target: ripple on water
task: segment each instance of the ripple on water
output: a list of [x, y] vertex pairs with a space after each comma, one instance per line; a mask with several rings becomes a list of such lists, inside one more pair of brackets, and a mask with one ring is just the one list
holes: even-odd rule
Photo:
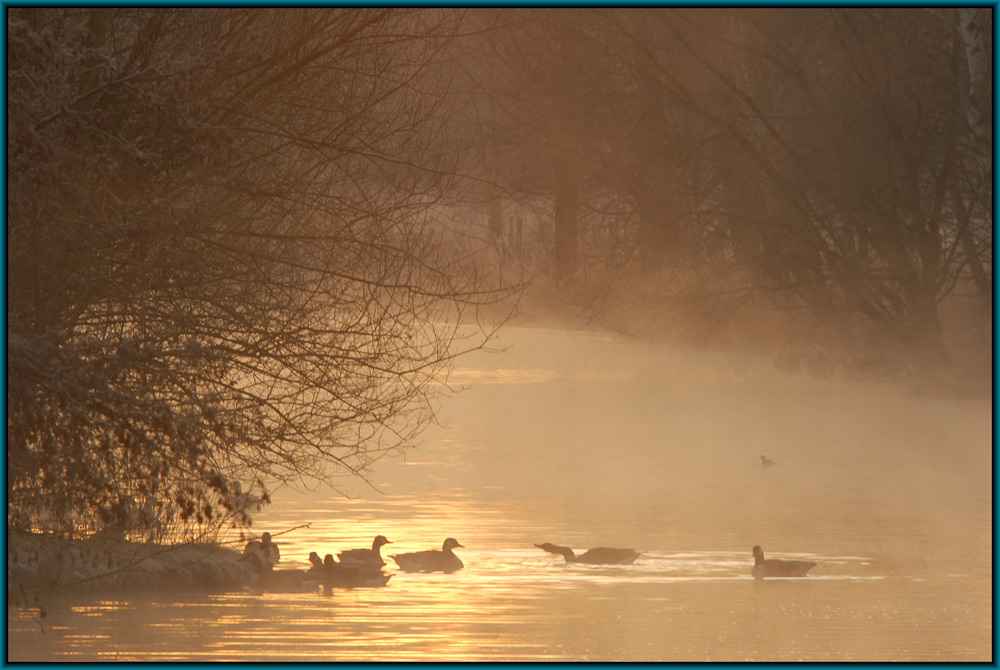
[[[442, 426], [429, 427], [419, 451], [377, 464], [380, 493], [358, 484], [350, 501], [327, 490], [301, 495], [284, 491], [255, 519], [254, 531], [281, 532], [282, 567], [307, 567], [307, 555], [368, 546], [379, 533], [392, 540], [382, 555], [439, 548], [446, 537], [458, 538], [466, 568], [454, 575], [395, 573], [387, 588], [285, 594], [161, 595], [139, 598], [117, 593], [91, 602], [47, 603], [48, 617], [8, 610], [8, 660], [555, 661], [926, 661], [989, 660], [992, 650], [991, 407], [920, 400], [835, 380], [822, 385], [761, 374], [751, 358], [680, 352], [540, 330], [512, 329], [517, 346], [502, 357], [472, 356], [452, 380], [470, 387], [441, 405]], [[532, 546], [546, 540], [582, 549], [597, 546], [633, 547], [644, 552], [632, 566], [571, 565]], [[752, 545], [761, 544], [768, 556], [818, 561], [807, 578], [753, 580]], [[764, 474], [756, 458], [763, 452], [779, 464]]]

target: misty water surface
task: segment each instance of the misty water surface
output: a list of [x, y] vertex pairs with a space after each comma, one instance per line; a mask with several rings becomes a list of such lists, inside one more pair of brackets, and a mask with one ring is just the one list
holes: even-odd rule
[[[744, 660], [989, 660], [991, 656], [991, 401], [916, 397], [895, 386], [783, 375], [772, 370], [769, 360], [714, 353], [683, 353], [592, 334], [512, 327], [502, 337], [510, 351], [461, 358], [451, 381], [468, 389], [442, 403], [442, 426], [429, 428], [421, 448], [377, 465], [372, 488], [345, 480], [350, 501], [325, 488], [310, 492], [281, 491], [255, 521], [254, 530], [275, 533], [309, 523], [280, 537], [283, 567], [306, 567], [307, 555], [369, 545], [377, 533], [393, 541], [382, 554], [437, 548], [448, 535], [458, 538], [466, 569], [453, 575], [395, 574], [387, 588], [292, 594], [161, 594], [139, 598], [120, 595], [54, 604], [43, 623], [11, 611], [8, 643], [10, 660], [529, 660], [739, 661]], [[568, 566], [532, 546], [547, 540], [584, 550], [599, 545], [635, 548], [644, 552], [632, 567]], [[806, 579], [756, 582], [749, 575], [755, 543], [770, 557], [802, 558], [819, 562]], [[762, 453], [778, 463], [762, 469]]]

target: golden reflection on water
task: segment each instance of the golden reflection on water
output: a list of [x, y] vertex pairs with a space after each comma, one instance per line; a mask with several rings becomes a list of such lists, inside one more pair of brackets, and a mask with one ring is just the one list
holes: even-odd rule
[[[419, 451], [381, 464], [376, 473], [381, 494], [360, 486], [346, 500], [332, 492], [283, 492], [255, 519], [254, 531], [274, 533], [283, 553], [279, 567], [307, 568], [307, 556], [370, 546], [376, 534], [390, 538], [383, 555], [439, 548], [446, 537], [459, 539], [465, 569], [450, 575], [401, 573], [387, 557], [392, 578], [386, 588], [288, 594], [110, 594], [100, 599], [50, 604], [41, 622], [29, 612], [8, 611], [10, 660], [611, 661], [860, 661], [989, 660], [992, 636], [991, 410], [988, 404], [912, 398], [884, 386], [788, 379], [732, 357], [680, 356], [597, 338], [521, 330], [508, 359], [482, 357], [453, 377], [471, 389], [448, 400], [442, 413], [447, 426], [431, 429]], [[633, 548], [644, 553], [632, 566], [571, 565], [532, 546], [548, 540], [582, 551], [597, 545]], [[752, 545], [761, 543], [768, 557], [813, 560], [819, 564], [806, 579], [752, 580]], [[763, 471], [757, 459], [763, 452], [778, 465]]]
[[[808, 579], [752, 580], [748, 552], [650, 551], [630, 566], [569, 565], [530, 546], [500, 547], [486, 538], [540, 532], [537, 527], [502, 528], [506, 519], [454, 502], [446, 506], [481, 547], [458, 550], [468, 568], [452, 575], [396, 573], [388, 588], [281, 594], [232, 594], [177, 601], [169, 596], [145, 600], [124, 598], [68, 607], [55, 615], [44, 637], [55, 638], [62, 651], [51, 658], [107, 660], [442, 660], [764, 660], [877, 660], [898, 657], [934, 659], [942, 652], [953, 658], [974, 653], [949, 636], [963, 627], [953, 588], [963, 586], [960, 577], [938, 580], [933, 585], [890, 575], [869, 556], [794, 553], [782, 555], [821, 562]], [[431, 509], [404, 534], [405, 520], [388, 517], [387, 527], [406, 537], [437, 533]], [[317, 538], [334, 531], [334, 521], [309, 531]], [[941, 637], [913, 638], [916, 623]], [[358, 517], [370, 516], [379, 506], [357, 503]], [[65, 615], [70, 622], [67, 626], [52, 625]], [[298, 553], [313, 541], [305, 538]], [[285, 547], [300, 547], [298, 539]], [[965, 620], [977, 614], [973, 606]]]

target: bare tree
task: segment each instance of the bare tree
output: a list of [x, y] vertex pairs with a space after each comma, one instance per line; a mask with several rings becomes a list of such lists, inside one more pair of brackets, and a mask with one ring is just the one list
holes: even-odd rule
[[968, 250], [982, 251], [992, 229], [991, 221], [978, 229], [978, 239], [962, 248], [961, 239], [968, 237], [970, 217], [961, 209], [982, 200], [985, 183], [971, 180], [972, 170], [960, 170], [983, 151], [963, 119], [960, 59], [962, 52], [953, 13], [924, 10], [755, 10], [726, 12], [696, 10], [662, 13], [658, 17], [673, 43], [684, 48], [687, 65], [679, 72], [672, 63], [650, 57], [671, 97], [718, 130], [713, 141], [702, 148], [713, 151], [719, 190], [700, 205], [721, 213], [727, 221], [734, 261], [750, 259], [757, 269], [758, 290], [796, 295], [828, 329], [833, 322], [862, 317], [905, 349], [917, 367], [935, 368], [947, 359], [937, 304], [950, 293], [972, 260]]
[[[511, 296], [511, 287], [492, 285], [444, 243], [430, 213], [449, 185], [456, 153], [442, 127], [440, 78], [427, 78], [461, 15], [446, 11], [352, 10], [225, 10], [12, 9], [8, 26], [9, 87], [8, 523], [72, 532], [110, 525], [155, 533], [220, 523], [244, 524], [273, 484], [346, 472], [363, 477], [378, 457], [409, 444], [431, 417], [443, 374], [459, 351], [483, 345], [496, 326], [478, 320], [479, 308]], [[481, 326], [465, 340], [460, 322]]]
[[479, 116], [479, 132], [489, 138], [487, 181], [493, 182], [501, 192], [524, 205], [541, 199], [546, 201], [544, 217], [551, 234], [547, 236], [551, 275], [561, 279], [569, 278], [579, 266], [581, 191], [586, 188], [593, 162], [593, 106], [605, 104], [590, 72], [602, 56], [593, 46], [593, 17], [582, 11], [520, 10], [502, 12], [489, 22], [489, 28], [466, 67], [488, 111]]
[[495, 134], [517, 149], [528, 187], [508, 193], [542, 192], [551, 200], [555, 267], [594, 317], [612, 317], [628, 301], [636, 303], [632, 314], [662, 312], [700, 341], [723, 328], [735, 312], [768, 308], [816, 331], [814, 338], [836, 341], [848, 330], [863, 330], [898, 346], [916, 368], [933, 369], [949, 360], [938, 306], [964, 284], [988, 296], [992, 268], [991, 170], [989, 164], [989, 42], [984, 12], [923, 9], [741, 10], [695, 9], [524, 12], [506, 25], [491, 45], [491, 67], [478, 69], [496, 113]]

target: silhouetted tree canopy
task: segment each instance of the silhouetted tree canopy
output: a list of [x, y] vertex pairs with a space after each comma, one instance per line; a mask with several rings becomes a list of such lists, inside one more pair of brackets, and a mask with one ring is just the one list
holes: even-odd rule
[[[555, 267], [538, 269], [559, 278], [565, 296], [576, 301], [583, 316], [623, 326], [653, 312], [694, 342], [724, 334], [736, 312], [799, 314], [799, 329], [816, 331], [826, 347], [855, 329], [872, 332], [901, 351], [913, 370], [937, 368], [949, 360], [938, 308], [958, 290], [990, 299], [992, 280], [992, 176], [988, 64], [992, 54], [987, 11], [927, 8], [689, 9], [497, 10], [491, 39], [484, 41], [477, 68], [493, 113], [481, 115], [485, 135], [522, 169], [495, 170], [511, 202], [546, 212]], [[523, 174], [536, 174], [535, 189], [523, 187]]]
[[434, 399], [454, 354], [489, 340], [491, 326], [462, 342], [458, 323], [479, 323], [480, 310], [512, 295], [500, 278], [535, 275], [534, 297], [587, 322], [651, 336], [772, 348], [782, 340], [822, 345], [841, 357], [894, 354], [914, 371], [935, 371], [951, 361], [942, 306], [961, 293], [978, 310], [992, 298], [992, 47], [988, 8], [775, 8], [771, 9], [234, 9], [10, 9], [8, 16], [8, 488], [10, 524], [72, 530], [109, 526], [170, 529], [247, 522], [271, 484], [347, 472], [364, 477], [374, 459], [409, 443], [433, 415]]
[[450, 11], [137, 9], [11, 9], [8, 26], [8, 226], [8, 496], [10, 525], [72, 531], [111, 527], [159, 533], [222, 523], [245, 524], [272, 484], [348, 472], [364, 477], [373, 460], [409, 442], [431, 417], [442, 374], [460, 349], [480, 347], [492, 330], [486, 325], [466, 341], [457, 328], [461, 320], [476, 324], [477, 308], [509, 295], [509, 288], [489, 284], [429, 223], [429, 213], [446, 189], [457, 155], [444, 132], [441, 104], [447, 93], [433, 67], [459, 16]]

